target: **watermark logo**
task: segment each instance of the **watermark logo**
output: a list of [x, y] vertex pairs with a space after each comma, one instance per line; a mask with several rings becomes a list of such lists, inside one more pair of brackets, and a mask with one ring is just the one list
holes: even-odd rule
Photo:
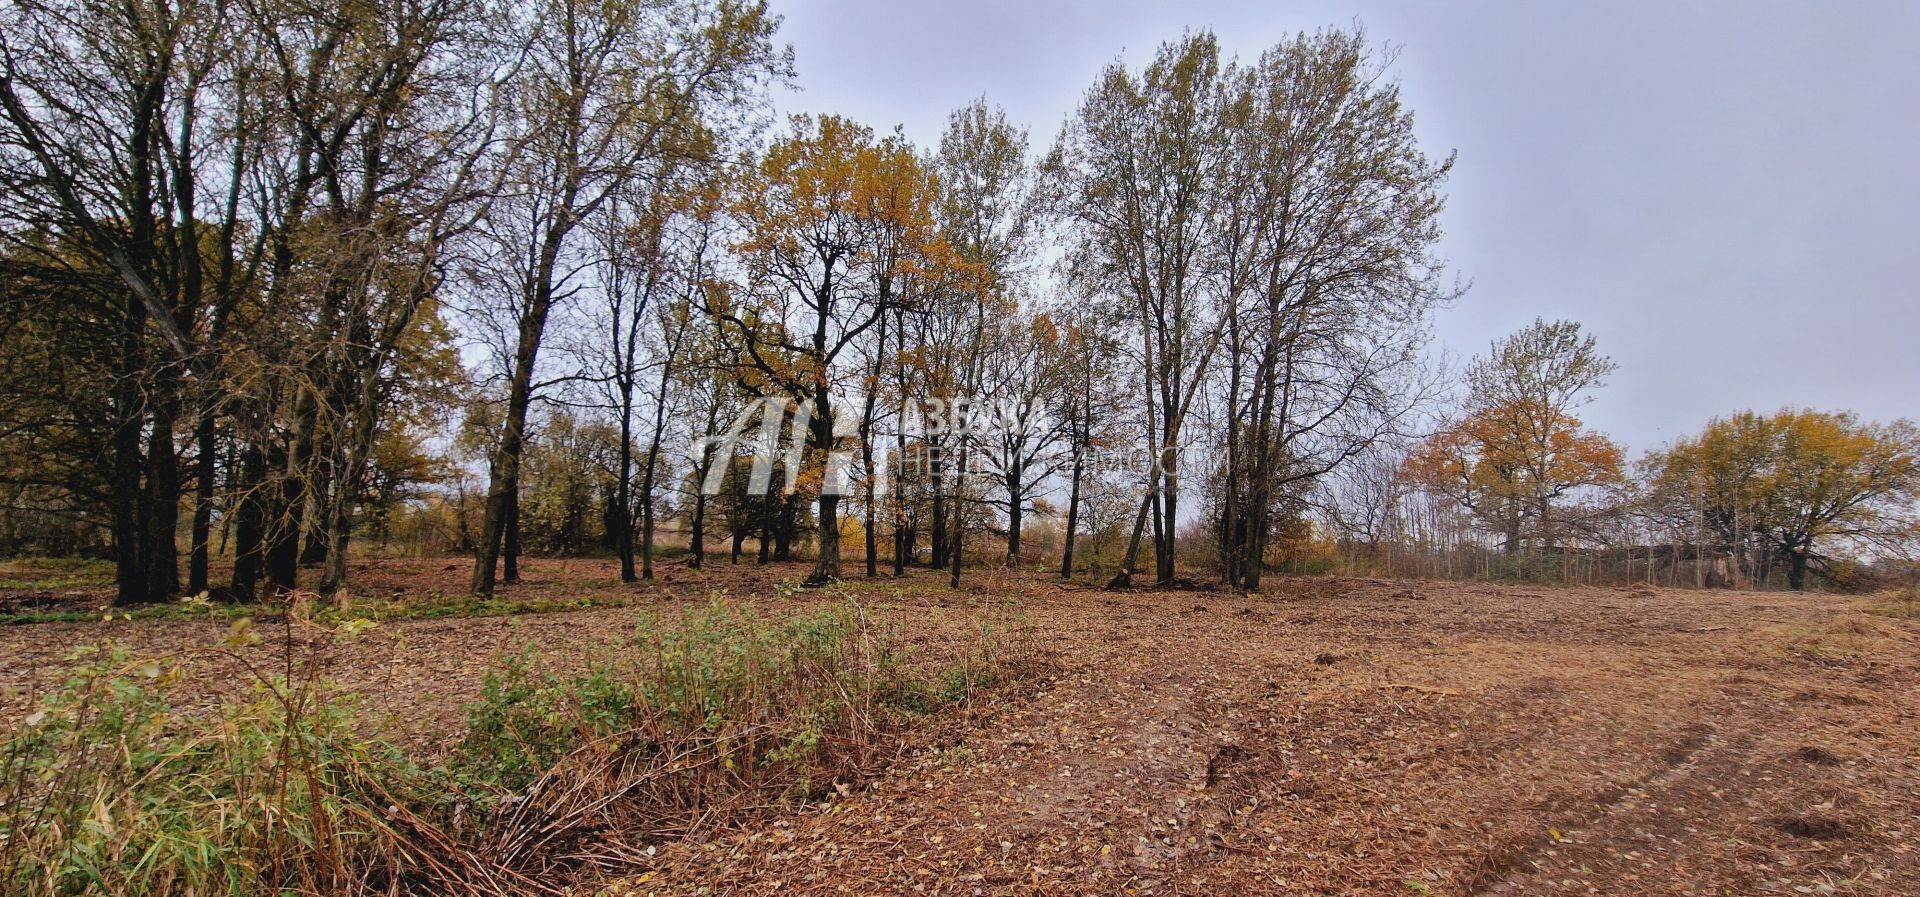
[[[908, 402], [899, 415], [894, 432], [866, 434], [874, 441], [913, 439], [915, 444], [894, 452], [890, 462], [876, 465], [870, 492], [875, 498], [889, 494], [889, 475], [961, 482], [992, 473], [1003, 453], [1020, 453], [1036, 470], [1063, 466], [1071, 454], [1085, 472], [1147, 474], [1166, 470], [1184, 454], [1179, 450], [1149, 451], [1144, 444], [1114, 445], [1086, 438], [1085, 429], [1064, 428], [1035, 401], [943, 397]], [[751, 459], [745, 494], [758, 497], [774, 492], [774, 474], [781, 474], [780, 495], [796, 489], [815, 434], [816, 413], [812, 404], [785, 397], [764, 397], [748, 403], [723, 431], [693, 439], [690, 455], [709, 462], [699, 490], [708, 497], [720, 495], [735, 461], [743, 456]], [[825, 495], [850, 496], [863, 417], [856, 404], [835, 402], [834, 407], [848, 410], [833, 414], [827, 430], [831, 441], [821, 471], [820, 492]], [[962, 443], [973, 446], [973, 451], [959, 451]], [[1044, 453], [1035, 452], [1035, 446], [1051, 447]]]
[[[810, 407], [782, 397], [768, 397], [754, 401], [739, 413], [725, 431], [694, 439], [691, 456], [699, 460], [712, 451], [715, 458], [701, 484], [701, 493], [710, 497], [720, 494], [729, 465], [743, 443], [751, 449], [752, 464], [747, 485], [748, 495], [763, 496], [768, 495], [776, 462], [783, 454], [785, 459], [783, 492], [791, 491], [796, 485], [811, 422]], [[782, 453], [781, 427], [788, 415], [789, 410], [793, 410], [792, 435]], [[760, 419], [758, 433], [749, 439], [747, 434], [756, 416]]]

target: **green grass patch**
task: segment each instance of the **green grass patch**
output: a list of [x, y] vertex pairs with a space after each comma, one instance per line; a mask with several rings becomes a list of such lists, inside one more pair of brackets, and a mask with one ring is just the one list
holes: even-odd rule
[[87, 558], [19, 558], [0, 562], [0, 590], [40, 591], [111, 586], [115, 570], [113, 561]]
[[[317, 605], [311, 611], [318, 619], [334, 621], [357, 618], [387, 621], [457, 617], [485, 617], [553, 613], [626, 607], [650, 603], [654, 597], [649, 593], [566, 597], [446, 596], [435, 594], [416, 600], [352, 598], [338, 605]], [[0, 614], [0, 625], [24, 625], [42, 623], [129, 620], [225, 619], [251, 618], [283, 612], [286, 602], [274, 600], [237, 604], [210, 601], [201, 596], [187, 596], [173, 601], [129, 607], [107, 606], [98, 610], [30, 609]]]

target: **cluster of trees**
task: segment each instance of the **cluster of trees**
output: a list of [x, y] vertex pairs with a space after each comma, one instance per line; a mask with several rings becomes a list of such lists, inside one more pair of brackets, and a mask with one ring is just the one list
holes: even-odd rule
[[[344, 587], [351, 539], [424, 505], [466, 505], [451, 541], [474, 554], [473, 590], [515, 579], [522, 550], [579, 551], [600, 536], [632, 579], [651, 575], [656, 528], [671, 516], [700, 562], [708, 532], [772, 540], [781, 556], [811, 532], [817, 582], [841, 575], [840, 532], [857, 520], [867, 573], [924, 562], [960, 573], [968, 533], [994, 532], [1011, 566], [1030, 558], [1023, 522], [1065, 494], [1065, 571], [1078, 529], [1130, 527], [1124, 566], [1150, 541], [1156, 579], [1169, 580], [1195, 505], [1234, 584], [1257, 587], [1269, 538], [1307, 484], [1394, 429], [1422, 393], [1418, 360], [1429, 311], [1448, 297], [1432, 254], [1448, 162], [1423, 155], [1383, 62], [1358, 32], [1298, 36], [1247, 64], [1224, 58], [1209, 33], [1164, 45], [1144, 67], [1109, 66], [1047, 153], [983, 101], [957, 111], [937, 148], [830, 115], [794, 117], [768, 132], [764, 86], [792, 76], [765, 6], [737, 0], [432, 0], [322, 8], [281, 2], [32, 0], [8, 6], [0, 52], [0, 278], [9, 526], [46, 546], [111, 551], [125, 603], [212, 588], [212, 559], [230, 553], [235, 596], [296, 587], [302, 565], [319, 564], [322, 591]], [[749, 489], [752, 450], [720, 452], [704, 439], [758, 406], [794, 423], [774, 495]]]
[[1786, 409], [1768, 416], [1748, 411], [1711, 421], [1699, 435], [1678, 440], [1645, 458], [1640, 511], [1682, 535], [1691, 524], [1695, 543], [1707, 539], [1728, 546], [1739, 567], [1734, 573], [1766, 584], [1775, 568], [1784, 568], [1789, 588], [1803, 588], [1813, 567], [1831, 574], [1863, 558], [1910, 560], [1920, 533], [1920, 429], [1903, 420], [1887, 424], [1863, 422], [1850, 413]]
[[295, 586], [302, 563], [320, 563], [323, 589], [343, 584], [350, 537], [373, 501], [433, 472], [421, 456], [467, 382], [456, 325], [510, 319], [520, 325], [496, 464], [509, 496], [542, 322], [554, 302], [581, 289], [575, 278], [595, 252], [577, 235], [616, 226], [602, 210], [642, 215], [641, 197], [665, 197], [687, 172], [724, 165], [763, 84], [789, 68], [764, 4], [731, 0], [390, 0], [344, 5], [210, 0], [23, 0], [0, 9], [0, 322], [5, 329], [5, 477], [17, 502], [107, 531], [122, 602], [158, 600], [181, 592], [180, 545], [187, 546], [187, 591], [208, 590], [216, 526], [235, 557], [230, 589], [240, 597]]
[[123, 603], [219, 588], [241, 599], [298, 586], [305, 566], [327, 594], [347, 586], [349, 548], [437, 519], [444, 546], [473, 554], [472, 590], [516, 580], [522, 553], [614, 552], [627, 580], [651, 577], [663, 527], [684, 535], [694, 565], [718, 542], [785, 559], [811, 541], [815, 583], [844, 575], [842, 534], [860, 538], [865, 575], [925, 563], [959, 579], [965, 557], [1030, 564], [1035, 517], [1057, 542], [1061, 574], [1082, 569], [1076, 541], [1117, 542], [1121, 575], [1171, 582], [1182, 564], [1248, 590], [1299, 540], [1330, 528], [1364, 543], [1437, 547], [1427, 523], [1516, 554], [1550, 554], [1618, 539], [1619, 520], [1647, 520], [1785, 567], [1796, 586], [1844, 541], [1892, 549], [1912, 536], [1914, 428], [1804, 412], [1731, 418], [1650, 458], [1629, 478], [1619, 449], [1573, 416], [1612, 368], [1574, 324], [1540, 324], [1499, 344], [1468, 370], [1469, 397], [1437, 434], [1419, 432], [1441, 397], [1424, 352], [1431, 312], [1456, 296], [1434, 251], [1451, 160], [1423, 153], [1382, 55], [1356, 30], [1297, 36], [1248, 61], [1226, 58], [1204, 31], [1165, 44], [1141, 67], [1107, 66], [1044, 151], [984, 100], [956, 110], [936, 147], [829, 114], [770, 120], [767, 88], [793, 76], [766, 5], [742, 0], [388, 0], [323, 7], [277, 0], [19, 0], [0, 12], [0, 531], [7, 551], [101, 551], [114, 557]]
[[1854, 575], [1860, 561], [1910, 562], [1920, 542], [1920, 429], [1904, 420], [1878, 425], [1851, 415], [1790, 408], [1769, 415], [1747, 411], [1710, 421], [1702, 432], [1648, 453], [1630, 469], [1622, 449], [1604, 435], [1585, 429], [1574, 413], [1614, 368], [1575, 323], [1539, 321], [1493, 346], [1467, 368], [1468, 394], [1459, 411], [1434, 434], [1403, 449], [1381, 442], [1373, 464], [1353, 465], [1323, 490], [1330, 519], [1346, 537], [1375, 553], [1392, 543], [1403, 554], [1431, 554], [1459, 546], [1494, 547], [1508, 555], [1566, 558], [1579, 551], [1615, 558], [1608, 578], [1652, 579], [1662, 558], [1673, 576], [1685, 561], [1697, 586], [1714, 579], [1765, 586], [1780, 571], [1790, 588], [1803, 589], [1814, 571], [1839, 579]]

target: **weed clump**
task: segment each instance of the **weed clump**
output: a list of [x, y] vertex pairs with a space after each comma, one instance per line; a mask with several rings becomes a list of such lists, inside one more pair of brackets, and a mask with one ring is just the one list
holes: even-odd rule
[[173, 693], [179, 669], [106, 646], [76, 654], [70, 678], [0, 748], [0, 892], [28, 897], [93, 894], [558, 894], [584, 868], [619, 868], [652, 843], [782, 800], [810, 799], [874, 770], [915, 716], [966, 701], [992, 678], [995, 661], [986, 647], [944, 667], [911, 665], [894, 637], [854, 604], [767, 621], [748, 606], [717, 599], [670, 625], [649, 618], [624, 650], [568, 676], [540, 670], [530, 654], [510, 658], [488, 675], [464, 736], [442, 761], [422, 765], [363, 729], [354, 697], [330, 688], [317, 674], [326, 643], [372, 624], [323, 624], [296, 609], [285, 625], [318, 631], [308, 661], [268, 673], [249, 661], [250, 623], [237, 623], [225, 646], [207, 649], [243, 666], [256, 680], [251, 698], [209, 716]]

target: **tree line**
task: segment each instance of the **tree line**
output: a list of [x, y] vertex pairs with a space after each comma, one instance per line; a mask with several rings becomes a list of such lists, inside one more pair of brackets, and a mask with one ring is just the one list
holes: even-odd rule
[[1085, 545], [1111, 543], [1119, 579], [1174, 583], [1184, 565], [1246, 590], [1313, 533], [1439, 548], [1409, 521], [1443, 506], [1454, 536], [1517, 554], [1561, 552], [1611, 538], [1595, 520], [1650, 520], [1784, 564], [1795, 586], [1848, 542], [1894, 550], [1912, 537], [1914, 429], [1807, 412], [1729, 418], [1647, 460], [1631, 492], [1619, 449], [1571, 413], [1612, 369], [1574, 325], [1542, 323], [1498, 344], [1467, 371], [1471, 396], [1455, 401], [1427, 351], [1432, 314], [1461, 294], [1436, 253], [1451, 158], [1422, 150], [1383, 51], [1357, 29], [1300, 34], [1246, 61], [1225, 56], [1209, 32], [1185, 33], [1137, 66], [1111, 63], [1044, 146], [983, 99], [955, 110], [936, 146], [831, 114], [774, 117], [768, 90], [796, 76], [765, 4], [732, 0], [376, 0], [339, 7], [272, 0], [22, 0], [0, 15], [0, 470], [6, 550], [101, 551], [113, 557], [123, 604], [215, 589], [241, 600], [311, 584], [327, 595], [347, 587], [354, 546], [410, 526], [471, 557], [473, 592], [517, 580], [523, 553], [613, 552], [627, 581], [652, 577], [666, 527], [696, 566], [717, 550], [786, 558], [810, 541], [813, 584], [844, 576], [842, 536], [857, 538], [866, 576], [930, 565], [959, 583], [965, 558], [1013, 568], [1039, 562], [1027, 535], [1037, 519], [1050, 530], [1062, 576], [1086, 568]]
[[1466, 395], [1450, 418], [1424, 439], [1381, 448], [1384, 458], [1351, 469], [1324, 493], [1345, 533], [1372, 555], [1393, 543], [1401, 552], [1432, 555], [1456, 546], [1483, 547], [1535, 562], [1533, 575], [1572, 576], [1571, 559], [1602, 560], [1604, 580], [1656, 582], [1663, 562], [1669, 584], [1678, 584], [1680, 564], [1690, 565], [1686, 584], [1768, 584], [1780, 573], [1789, 589], [1805, 588], [1814, 572], [1841, 586], [1869, 585], [1864, 568], [1875, 565], [1907, 577], [1920, 539], [1920, 430], [1909, 421], [1867, 422], [1850, 413], [1788, 408], [1772, 413], [1743, 411], [1710, 420], [1698, 434], [1679, 438], [1628, 465], [1623, 449], [1605, 435], [1586, 428], [1575, 413], [1616, 367], [1576, 323], [1538, 321], [1495, 344], [1466, 368]]

